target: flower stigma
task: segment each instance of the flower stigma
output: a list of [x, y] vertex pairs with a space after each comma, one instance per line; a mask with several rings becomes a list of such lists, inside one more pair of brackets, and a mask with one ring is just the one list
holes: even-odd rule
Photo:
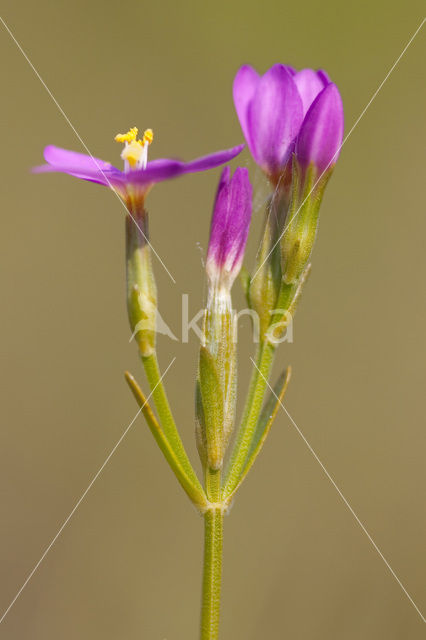
[[124, 160], [124, 165], [125, 171], [128, 171], [138, 169], [145, 169], [147, 165], [148, 155], [148, 146], [152, 143], [154, 135], [152, 129], [146, 129], [141, 139], [137, 139], [138, 133], [138, 127], [131, 127], [127, 133], [123, 134], [117, 134], [114, 140], [125, 145], [120, 157]]

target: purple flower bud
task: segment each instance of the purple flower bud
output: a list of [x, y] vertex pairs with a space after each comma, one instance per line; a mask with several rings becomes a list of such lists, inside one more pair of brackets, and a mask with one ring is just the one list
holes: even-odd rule
[[[236, 110], [245, 137], [254, 160], [265, 172], [274, 184], [280, 182], [285, 188], [291, 178], [291, 169], [288, 162], [290, 155], [294, 150], [296, 140], [303, 163], [310, 151], [315, 155], [310, 161], [318, 162], [323, 167], [331, 160], [341, 142], [343, 127], [343, 108], [336, 86], [332, 84], [327, 73], [322, 70], [304, 69], [297, 72], [292, 67], [276, 64], [261, 77], [251, 66], [242, 66], [234, 80], [233, 93]], [[314, 143], [312, 148], [308, 148], [310, 142]], [[329, 160], [324, 164], [324, 157]]]
[[209, 244], [206, 265], [206, 270], [210, 281], [213, 286], [223, 286], [229, 291], [241, 267], [247, 240], [252, 210], [252, 190], [247, 168], [237, 168], [231, 178], [229, 166], [223, 170], [219, 183], [211, 224]]
[[344, 125], [343, 106], [336, 84], [330, 83], [320, 92], [310, 107], [303, 122], [296, 144], [296, 156], [299, 163], [305, 169], [312, 163], [320, 174], [330, 168], [332, 168], [336, 162], [339, 154], [342, 142]]

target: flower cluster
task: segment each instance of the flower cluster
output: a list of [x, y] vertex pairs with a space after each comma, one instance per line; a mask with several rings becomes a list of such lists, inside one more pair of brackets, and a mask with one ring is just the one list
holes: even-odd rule
[[[234, 80], [233, 95], [237, 113], [250, 153], [270, 181], [271, 193], [266, 212], [263, 235], [253, 276], [246, 274], [243, 279], [249, 303], [260, 319], [260, 347], [259, 366], [263, 379], [255, 375], [231, 456], [225, 481], [219, 480], [226, 450], [234, 428], [237, 379], [235, 339], [236, 327], [235, 312], [232, 307], [231, 288], [242, 266], [252, 212], [252, 190], [248, 169], [239, 167], [232, 175], [229, 166], [223, 169], [214, 203], [206, 265], [208, 288], [196, 386], [196, 431], [198, 448], [206, 479], [205, 489], [199, 482], [186, 453], [165, 395], [156, 359], [156, 331], [157, 289], [151, 259], [145, 198], [154, 184], [190, 173], [212, 169], [233, 160], [245, 146], [240, 145], [187, 162], [173, 159], [148, 160], [148, 152], [155, 135], [147, 128], [140, 137], [136, 126], [114, 138], [124, 146], [122, 150], [123, 171], [96, 157], [49, 145], [44, 149], [45, 164], [34, 169], [35, 173], [59, 172], [109, 187], [122, 199], [126, 207], [127, 299], [130, 324], [135, 337], [157, 409], [158, 422], [133, 378], [129, 376], [128, 380], [158, 444], [186, 492], [202, 512], [221, 501], [225, 508], [259, 452], [275, 414], [270, 400], [260, 412], [275, 348], [270, 329], [279, 326], [281, 319], [293, 313], [309, 269], [309, 261], [318, 223], [319, 209], [324, 190], [339, 155], [343, 133], [343, 106], [338, 89], [325, 72], [306, 69], [298, 71], [286, 65], [275, 64], [262, 77], [250, 66], [242, 66]], [[280, 387], [283, 394], [288, 381], [288, 373], [280, 378]]]
[[291, 159], [293, 152], [302, 167], [307, 168], [312, 163], [319, 173], [325, 171], [337, 161], [343, 134], [343, 106], [337, 86], [331, 82], [327, 74], [321, 70], [304, 69], [297, 72], [291, 67], [277, 63], [261, 76], [250, 66], [243, 66], [238, 72], [234, 80], [233, 93], [235, 106], [245, 138], [254, 159], [274, 184], [278, 183], [291, 163]]

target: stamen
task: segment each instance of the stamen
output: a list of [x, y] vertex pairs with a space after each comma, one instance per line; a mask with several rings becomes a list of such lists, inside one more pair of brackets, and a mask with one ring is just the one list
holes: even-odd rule
[[124, 160], [125, 170], [134, 169], [146, 168], [148, 156], [148, 146], [152, 143], [154, 136], [152, 129], [146, 129], [141, 139], [137, 139], [138, 131], [137, 127], [133, 127], [125, 134], [118, 134], [114, 137], [117, 142], [124, 143], [125, 146], [121, 154], [121, 158]]
[[152, 143], [154, 136], [153, 130], [151, 129], [146, 129], [144, 132], [142, 140], [142, 144], [146, 144], [150, 145]]
[[125, 134], [117, 134], [115, 137], [115, 141], [119, 142], [120, 143], [129, 143], [135, 141], [137, 137], [138, 133], [138, 129], [137, 127], [133, 127]]
[[121, 154], [121, 158], [127, 163], [130, 168], [139, 168], [140, 164], [141, 157], [143, 156], [144, 148], [139, 141], [134, 140], [129, 143], [126, 142], [125, 146]]

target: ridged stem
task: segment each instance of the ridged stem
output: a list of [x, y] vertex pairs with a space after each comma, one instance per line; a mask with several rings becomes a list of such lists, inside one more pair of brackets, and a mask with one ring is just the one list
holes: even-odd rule
[[208, 469], [206, 473], [206, 487], [208, 499], [213, 505], [204, 515], [204, 555], [202, 589], [200, 640], [218, 640], [219, 636], [220, 604], [222, 569], [223, 533], [223, 523], [224, 515], [221, 506], [214, 507], [214, 503], [220, 503], [220, 470], [216, 471]]

